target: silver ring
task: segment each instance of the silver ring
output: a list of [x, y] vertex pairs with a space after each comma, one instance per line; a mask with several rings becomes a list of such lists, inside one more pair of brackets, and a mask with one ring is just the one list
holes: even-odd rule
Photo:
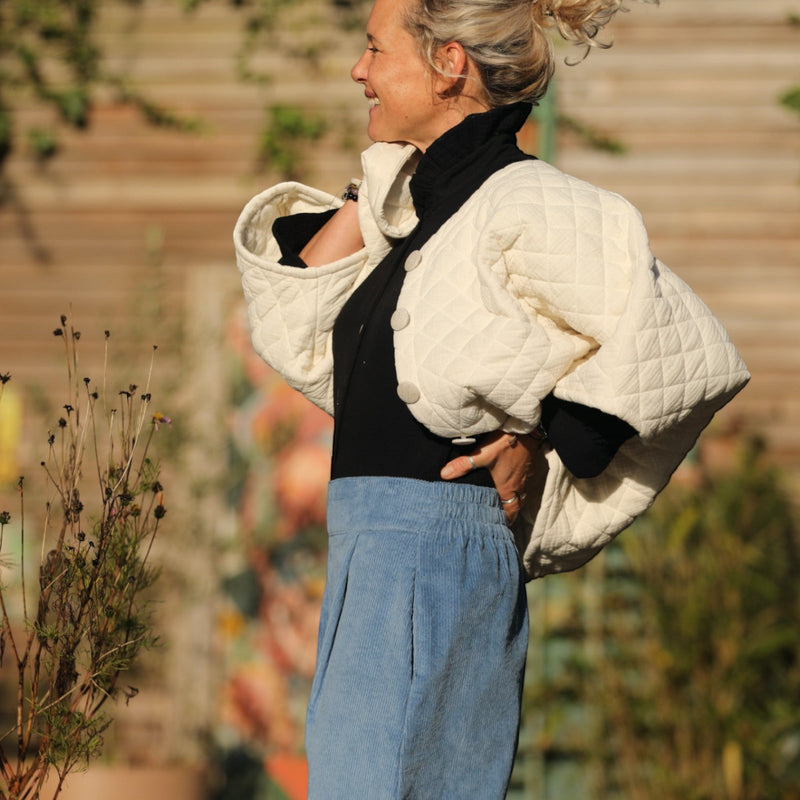
[[473, 457], [470, 455], [466, 456], [470, 464], [472, 469], [476, 469], [477, 467]]
[[518, 500], [519, 500], [519, 496], [517, 492], [516, 491], [512, 497], [508, 499], [504, 499], [500, 498], [500, 500], [501, 504], [506, 505], [510, 504]]

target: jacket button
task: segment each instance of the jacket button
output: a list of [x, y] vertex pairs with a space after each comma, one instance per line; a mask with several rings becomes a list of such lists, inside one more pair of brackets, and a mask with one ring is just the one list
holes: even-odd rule
[[414, 384], [410, 382], [401, 382], [397, 388], [397, 393], [400, 399], [407, 404], [413, 404], [419, 401], [421, 394], [419, 388]]
[[413, 270], [419, 266], [422, 260], [422, 253], [418, 250], [416, 250], [410, 253], [405, 262], [404, 266], [406, 271], [409, 272]]
[[390, 321], [391, 327], [394, 331], [398, 331], [402, 330], [408, 326], [410, 321], [410, 315], [407, 309], [401, 308], [397, 308], [393, 314]]

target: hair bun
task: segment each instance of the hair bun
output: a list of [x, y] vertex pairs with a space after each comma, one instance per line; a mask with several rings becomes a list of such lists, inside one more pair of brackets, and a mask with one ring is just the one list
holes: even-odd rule
[[565, 40], [588, 46], [608, 47], [608, 45], [596, 41], [596, 36], [618, 11], [623, 10], [623, 0], [532, 0], [533, 19], [542, 27], [555, 28]]

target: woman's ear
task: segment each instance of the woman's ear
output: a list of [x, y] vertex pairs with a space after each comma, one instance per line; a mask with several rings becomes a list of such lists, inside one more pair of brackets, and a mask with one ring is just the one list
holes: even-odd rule
[[441, 46], [436, 55], [436, 64], [439, 69], [434, 75], [434, 89], [438, 95], [443, 96], [457, 94], [468, 71], [468, 57], [461, 44], [454, 41]]

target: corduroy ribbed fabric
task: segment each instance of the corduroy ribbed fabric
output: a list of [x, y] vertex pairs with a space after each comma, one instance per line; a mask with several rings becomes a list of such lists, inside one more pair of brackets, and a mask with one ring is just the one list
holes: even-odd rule
[[310, 800], [462, 800], [467, 797], [494, 800], [505, 798], [518, 738], [520, 702], [528, 635], [527, 605], [520, 559], [495, 490], [484, 487], [388, 477], [337, 478], [329, 484], [328, 511], [329, 549], [327, 582], [320, 623], [317, 665], [308, 711], [306, 736]]

